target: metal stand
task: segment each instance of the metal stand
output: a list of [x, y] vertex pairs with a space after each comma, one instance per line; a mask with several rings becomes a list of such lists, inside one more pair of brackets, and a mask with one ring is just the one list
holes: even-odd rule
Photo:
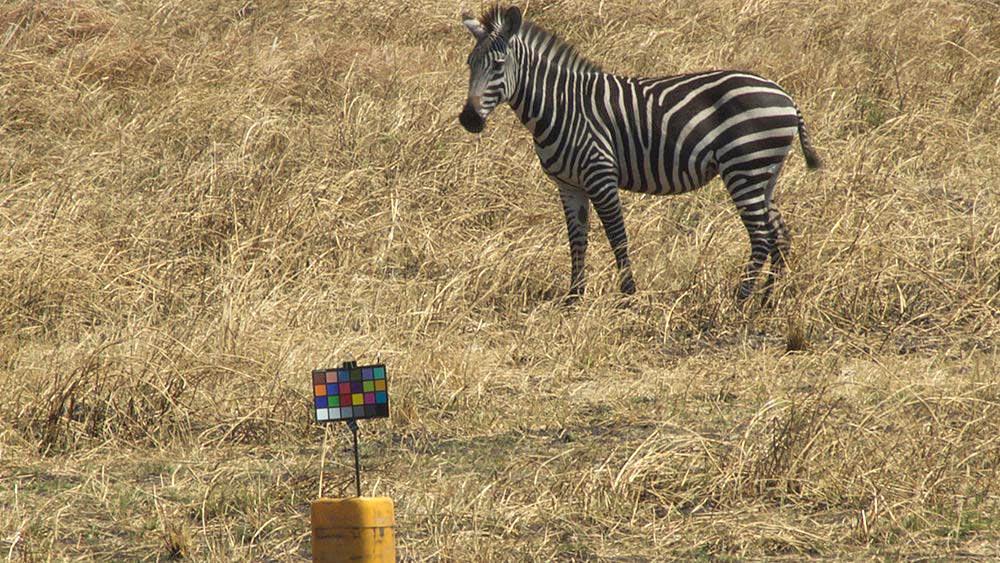
[[[356, 492], [358, 497], [361, 497], [360, 460], [358, 442], [358, 425], [356, 419], [348, 419], [347, 424], [348, 428], [351, 430], [353, 438], [354, 461], [355, 471], [355, 476]], [[343, 362], [343, 369], [352, 369], [357, 367], [357, 363], [355, 361]]]
[[356, 419], [348, 419], [347, 424], [352, 433], [353, 437], [354, 460], [355, 472], [355, 480], [357, 496], [361, 497], [360, 463], [358, 443], [358, 425]]

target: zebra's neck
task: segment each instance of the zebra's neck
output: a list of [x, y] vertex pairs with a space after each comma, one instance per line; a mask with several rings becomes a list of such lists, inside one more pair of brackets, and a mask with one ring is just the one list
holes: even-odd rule
[[514, 81], [509, 103], [523, 124], [537, 137], [546, 133], [565, 110], [571, 96], [592, 82], [594, 76], [602, 74], [601, 69], [578, 53], [574, 47], [527, 21], [521, 31], [513, 40], [511, 46], [516, 62]]

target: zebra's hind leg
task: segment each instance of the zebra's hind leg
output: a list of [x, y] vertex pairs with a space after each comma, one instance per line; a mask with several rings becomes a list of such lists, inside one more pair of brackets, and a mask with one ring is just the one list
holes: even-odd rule
[[791, 236], [789, 230], [776, 206], [772, 203], [769, 210], [768, 221], [773, 237], [773, 243], [770, 255], [770, 270], [764, 286], [764, 294], [762, 300], [766, 304], [772, 292], [774, 281], [781, 276], [785, 269], [787, 259], [790, 254], [791, 244]]
[[771, 174], [764, 178], [739, 178], [750, 182], [733, 181], [727, 187], [739, 211], [741, 219], [748, 232], [750, 241], [750, 257], [746, 267], [744, 276], [736, 291], [736, 298], [742, 302], [752, 294], [761, 270], [771, 253], [776, 237], [768, 219], [768, 207], [769, 199], [766, 195], [766, 190], [771, 180]]

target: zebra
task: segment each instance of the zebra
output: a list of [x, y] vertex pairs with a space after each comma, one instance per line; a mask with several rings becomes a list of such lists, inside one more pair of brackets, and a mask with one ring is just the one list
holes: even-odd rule
[[505, 101], [533, 136], [535, 152], [545, 173], [557, 185], [567, 225], [571, 259], [571, 281], [567, 300], [572, 302], [584, 294], [590, 206], [596, 210], [614, 254], [622, 293], [632, 295], [635, 291], [619, 189], [652, 194], [675, 194], [693, 191], [720, 175], [750, 237], [750, 258], [735, 292], [738, 302], [750, 297], [765, 262], [772, 260], [762, 299], [766, 303], [775, 277], [783, 271], [791, 244], [790, 233], [773, 200], [774, 186], [797, 133], [808, 169], [820, 168], [821, 160], [811, 144], [802, 115], [788, 94], [773, 82], [747, 72], [719, 70], [656, 78], [628, 78], [607, 73], [579, 53], [574, 47], [522, 17], [520, 8], [495, 6], [480, 19], [463, 12], [461, 21], [477, 42], [467, 59], [470, 75], [467, 99], [458, 120], [471, 134], [483, 132], [488, 115]]

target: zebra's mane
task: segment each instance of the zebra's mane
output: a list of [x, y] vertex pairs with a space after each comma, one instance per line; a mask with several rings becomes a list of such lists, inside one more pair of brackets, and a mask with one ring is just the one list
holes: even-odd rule
[[[541, 52], [539, 47], [545, 47], [546, 59], [550, 62], [556, 62], [565, 67], [574, 67], [585, 72], [601, 72], [602, 68], [585, 57], [573, 45], [563, 40], [555, 34], [528, 20], [524, 20], [517, 35], [523, 39], [527, 45], [537, 52]], [[481, 19], [481, 24], [492, 33], [499, 33], [503, 27], [504, 9], [497, 5], [487, 11]]]

